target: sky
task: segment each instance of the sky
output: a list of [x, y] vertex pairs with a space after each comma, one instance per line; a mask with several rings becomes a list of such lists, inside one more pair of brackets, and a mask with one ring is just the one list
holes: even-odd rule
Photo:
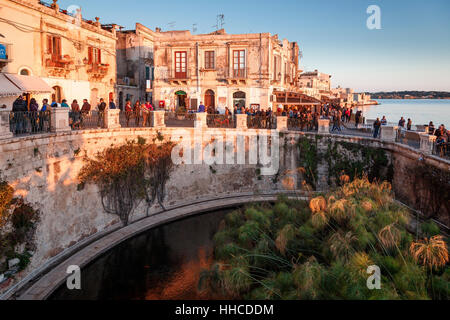
[[[59, 0], [60, 7], [78, 6], [82, 8], [83, 18], [92, 19], [96, 16], [101, 17], [101, 23], [116, 23], [128, 29], [134, 29], [135, 23], [139, 22], [154, 30], [156, 26], [166, 30], [193, 30], [193, 24], [197, 25], [197, 33], [208, 33], [214, 31], [218, 15], [223, 13], [226, 33], [251, 33], [268, 32], [279, 35], [280, 39], [298, 42], [303, 55], [300, 64], [307, 71], [318, 70], [332, 75], [332, 86], [349, 87], [361, 92], [408, 90], [423, 90], [450, 91], [450, 0], [442, 0], [270, 0], [125, 0]], [[378, 5], [381, 11], [381, 29], [369, 30], [366, 23], [371, 14], [366, 13], [369, 5]]]

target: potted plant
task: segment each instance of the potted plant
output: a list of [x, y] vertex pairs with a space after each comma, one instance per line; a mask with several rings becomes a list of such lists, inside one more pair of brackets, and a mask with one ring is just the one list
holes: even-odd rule
[[187, 112], [186, 107], [182, 106], [179, 106], [176, 110], [176, 115], [178, 120], [184, 120], [186, 118], [186, 114]]

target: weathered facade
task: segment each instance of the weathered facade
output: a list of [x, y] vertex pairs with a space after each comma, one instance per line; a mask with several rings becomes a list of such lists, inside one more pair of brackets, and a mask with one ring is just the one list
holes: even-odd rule
[[223, 113], [226, 107], [231, 109], [236, 105], [248, 107], [259, 107], [264, 108], [273, 107], [273, 91], [294, 91], [295, 87], [299, 60], [299, 48], [297, 43], [284, 40], [278, 40], [278, 36], [267, 33], [243, 34], [228, 35], [222, 30], [209, 34], [192, 35], [189, 31], [174, 31], [162, 32], [157, 28], [155, 40], [155, 67], [153, 87], [154, 102], [169, 109], [184, 107], [188, 109], [196, 109], [202, 101], [206, 107], [213, 107]]
[[321, 100], [325, 97], [329, 97], [331, 93], [331, 75], [319, 72], [320, 71], [316, 70], [312, 72], [305, 72], [298, 75], [298, 86], [301, 92], [307, 95]]
[[154, 57], [154, 43], [156, 35], [155, 32], [142, 25], [137, 22], [135, 30], [121, 31], [117, 33], [118, 37], [117, 44], [117, 91], [119, 108], [123, 108], [126, 100], [134, 101], [138, 100], [145, 101], [152, 101], [153, 85]]
[[[27, 77], [36, 77], [42, 79], [51, 89], [49, 93], [33, 92], [32, 88], [22, 88], [22, 92], [33, 93], [38, 102], [43, 98], [55, 99], [58, 103], [63, 99], [80, 101], [85, 98], [90, 100], [91, 104], [95, 105], [99, 98], [113, 99], [116, 82], [116, 33], [114, 25], [105, 26], [101, 24], [98, 17], [93, 21], [82, 19], [81, 10], [69, 12], [60, 8], [56, 0], [51, 4], [45, 4], [37, 0], [0, 0], [0, 26], [2, 37], [0, 42], [7, 50], [7, 59], [0, 59], [0, 68], [3, 73], [19, 75], [25, 83], [30, 82]], [[8, 109], [12, 106], [8, 103]]]

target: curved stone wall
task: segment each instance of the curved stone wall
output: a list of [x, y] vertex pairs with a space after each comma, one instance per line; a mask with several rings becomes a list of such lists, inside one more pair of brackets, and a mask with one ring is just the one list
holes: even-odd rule
[[[0, 140], [0, 180], [6, 180], [15, 190], [16, 196], [20, 196], [41, 212], [41, 218], [36, 231], [36, 240], [37, 248], [27, 269], [16, 276], [17, 280], [25, 280], [7, 293], [9, 294], [42, 271], [51, 267], [67, 253], [85, 240], [93, 240], [120, 228], [120, 223], [116, 216], [106, 214], [103, 210], [96, 185], [87, 185], [79, 191], [77, 176], [83, 164], [84, 156], [92, 157], [102, 149], [142, 137], [149, 141], [158, 135], [158, 129], [151, 128], [133, 129], [123, 129], [97, 130], [52, 134]], [[315, 138], [316, 134], [306, 134], [295, 132], [285, 132], [280, 135], [280, 174], [269, 176], [261, 176], [261, 167], [253, 164], [237, 165], [215, 165], [199, 164], [178, 166], [172, 174], [167, 189], [166, 206], [172, 208], [208, 200], [242, 195], [275, 194], [279, 192], [292, 191], [292, 184], [286, 184], [280, 176], [287, 172], [294, 177], [294, 189], [301, 189], [303, 178], [297, 169], [299, 157], [297, 145], [298, 140], [303, 137]], [[450, 172], [450, 162], [431, 156], [426, 156], [409, 147], [393, 143], [372, 139], [348, 136], [325, 135], [327, 139], [318, 139], [318, 149], [326, 150], [330, 140], [357, 144], [385, 150], [389, 161], [394, 169], [393, 183], [395, 192], [400, 199], [412, 199], [414, 190], [408, 183], [408, 174], [419, 162]], [[318, 185], [320, 189], [326, 189], [328, 185], [328, 163], [322, 158], [318, 166]], [[259, 130], [210, 129], [209, 133], [219, 136], [233, 132], [239, 134], [257, 134]], [[160, 130], [164, 137], [194, 134], [194, 128], [184, 128], [180, 135], [179, 129], [165, 128]], [[146, 208], [142, 204], [133, 214], [131, 221], [137, 221], [146, 217]], [[449, 208], [445, 207], [439, 220], [449, 225]], [[248, 136], [245, 152], [248, 161], [252, 141]], [[158, 212], [162, 209], [156, 206], [150, 210], [150, 214]], [[211, 142], [208, 136], [202, 146]], [[260, 132], [267, 135], [267, 129]]]

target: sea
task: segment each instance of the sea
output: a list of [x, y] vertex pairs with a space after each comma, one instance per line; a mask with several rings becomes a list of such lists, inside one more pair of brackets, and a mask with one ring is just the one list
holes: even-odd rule
[[403, 100], [397, 99], [380, 99], [376, 101], [380, 104], [360, 107], [358, 109], [363, 111], [363, 116], [367, 119], [376, 119], [378, 116], [381, 120], [382, 116], [386, 116], [388, 122], [391, 123], [397, 124], [402, 115], [407, 121], [409, 117], [413, 122], [413, 125], [423, 125], [428, 124], [432, 120], [436, 128], [443, 123], [447, 129], [450, 129], [450, 100], [426, 99], [407, 99]]

